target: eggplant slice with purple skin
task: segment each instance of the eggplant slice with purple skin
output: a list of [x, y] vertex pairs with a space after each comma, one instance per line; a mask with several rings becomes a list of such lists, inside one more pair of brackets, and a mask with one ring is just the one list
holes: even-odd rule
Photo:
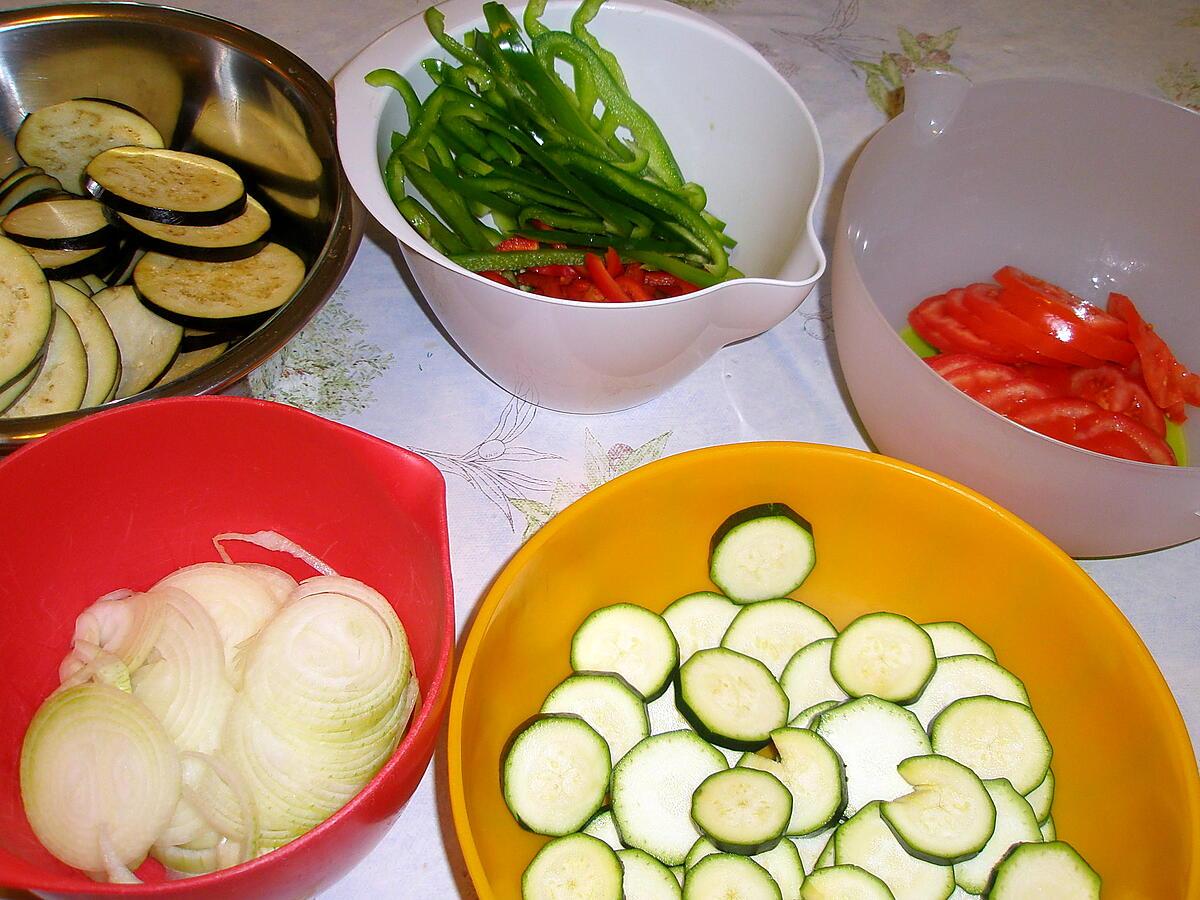
[[232, 261], [255, 255], [267, 245], [266, 235], [271, 226], [271, 215], [256, 199], [248, 196], [243, 213], [228, 222], [207, 226], [168, 225], [118, 212], [119, 219], [132, 231], [142, 246], [169, 255], [213, 262]]
[[223, 224], [241, 215], [246, 206], [247, 196], [242, 178], [234, 169], [215, 159], [181, 151], [132, 146], [114, 148], [102, 152], [87, 164], [83, 183], [90, 194], [117, 212], [168, 225], [209, 226]]

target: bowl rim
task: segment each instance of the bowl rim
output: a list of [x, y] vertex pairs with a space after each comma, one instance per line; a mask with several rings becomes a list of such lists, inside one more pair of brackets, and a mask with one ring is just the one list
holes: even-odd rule
[[179, 379], [100, 406], [52, 414], [0, 420], [0, 455], [32, 442], [67, 424], [106, 411], [165, 397], [202, 395], [225, 389], [262, 366], [309, 322], [330, 298], [350, 267], [362, 238], [364, 216], [336, 151], [336, 106], [332, 85], [299, 56], [275, 41], [244, 26], [213, 15], [172, 6], [117, 0], [33, 6], [0, 12], [0, 32], [71, 21], [106, 19], [140, 23], [189, 31], [251, 55], [276, 72], [312, 103], [318, 118], [327, 126], [334, 151], [329, 158], [328, 176], [334, 184], [330, 225], [325, 241], [295, 295], [252, 332], [219, 357]]
[[[360, 119], [343, 115], [338, 130], [338, 152], [361, 201], [381, 225], [399, 242], [403, 250], [414, 252], [444, 269], [513, 296], [567, 308], [609, 310], [609, 314], [636, 308], [659, 308], [713, 294], [735, 285], [757, 284], [802, 288], [815, 284], [825, 273], [829, 262], [814, 220], [824, 185], [825, 163], [823, 147], [816, 122], [800, 94], [750, 43], [722, 25], [689, 8], [662, 0], [606, 0], [599, 15], [604, 15], [604, 8], [647, 10], [717, 36], [734, 50], [746, 56], [787, 92], [811, 135], [815, 151], [817, 168], [812, 195], [807, 206], [802, 236], [795, 246], [810, 246], [817, 260], [813, 274], [799, 281], [751, 276], [724, 281], [685, 295], [627, 304], [589, 303], [548, 297], [492, 281], [451, 261], [422, 238], [397, 211], [386, 190], [378, 166], [375, 148], [381, 114], [389, 94], [364, 85], [363, 78], [370, 69], [364, 62], [399, 34], [418, 29], [427, 36], [422, 10], [385, 31], [348, 61], [333, 77], [337, 106], [366, 101], [371, 129], [364, 129]], [[463, 0], [443, 0], [437, 8], [463, 4]], [[437, 44], [429, 35], [427, 53], [435, 53]], [[518, 16], [525, 4], [518, 1], [513, 13]]]
[[0, 471], [15, 461], [43, 452], [41, 448], [58, 440], [69, 439], [109, 418], [131, 415], [155, 415], [155, 409], [198, 406], [241, 408], [303, 421], [310, 426], [357, 439], [402, 457], [417, 465], [432, 485], [439, 486], [443, 500], [435, 512], [436, 538], [435, 550], [441, 561], [441, 573], [445, 586], [441, 624], [443, 638], [436, 650], [433, 679], [421, 687], [421, 705], [389, 759], [358, 793], [321, 823], [286, 845], [242, 864], [185, 879], [134, 884], [92, 882], [81, 872], [76, 876], [55, 873], [46, 877], [23, 879], [10, 885], [22, 889], [134, 897], [161, 895], [184, 896], [216, 889], [237, 890], [240, 879], [293, 855], [302, 854], [327, 831], [335, 828], [374, 795], [403, 763], [412, 745], [441, 729], [447, 692], [454, 669], [456, 628], [444, 477], [438, 467], [425, 457], [373, 435], [289, 405], [253, 398], [216, 395], [166, 397], [131, 406], [105, 410], [63, 425], [44, 440], [25, 445], [0, 461]]
[[[1175, 697], [1140, 635], [1109, 596], [1064, 551], [1023, 520], [976, 491], [926, 469], [884, 455], [843, 447], [803, 442], [763, 441], [705, 447], [663, 458], [615, 478], [571, 504], [540, 529], [512, 557], [497, 576], [478, 605], [461, 646], [457, 672], [451, 694], [447, 746], [448, 778], [453, 824], [473, 886], [484, 900], [495, 896], [473, 837], [464, 784], [462, 742], [467, 689], [485, 636], [505, 595], [530, 560], [560, 531], [568, 529], [611, 495], [631, 488], [671, 469], [683, 468], [700, 459], [734, 465], [758, 453], [783, 451], [799, 455], [815, 455], [852, 459], [926, 481], [966, 499], [1028, 538], [1041, 552], [1065, 568], [1083, 595], [1089, 596], [1097, 614], [1130, 637], [1140, 676], [1149, 680], [1159, 716], [1166, 722], [1172, 755], [1195, 760], [1195, 752]], [[1200, 771], [1193, 765], [1184, 799], [1193, 822], [1200, 822]], [[1190, 866], [1187, 896], [1200, 896], [1200, 865]]]

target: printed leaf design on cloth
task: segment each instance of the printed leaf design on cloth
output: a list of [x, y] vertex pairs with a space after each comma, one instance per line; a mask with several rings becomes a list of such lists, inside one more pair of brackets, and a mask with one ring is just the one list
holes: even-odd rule
[[1157, 80], [1157, 84], [1167, 99], [1174, 103], [1200, 113], [1200, 72], [1191, 61], [1180, 63], [1169, 63]]
[[950, 50], [957, 38], [961, 28], [955, 27], [937, 35], [924, 32], [914, 35], [907, 28], [899, 27], [898, 34], [901, 50], [884, 52], [878, 62], [854, 60], [853, 65], [866, 73], [866, 92], [872, 103], [889, 117], [894, 117], [903, 109], [904, 95], [904, 78], [916, 70], [962, 72], [952, 64]]
[[712, 10], [734, 6], [740, 0], [673, 0], [679, 5], [698, 10]]
[[[874, 52], [883, 41], [880, 37], [856, 35], [852, 31], [858, 20], [860, 9], [860, 0], [838, 0], [829, 20], [818, 30], [811, 32], [800, 32], [777, 28], [771, 28], [773, 33], [793, 43], [801, 44], [828, 56], [845, 66], [854, 67], [856, 58]], [[799, 66], [793, 61], [782, 57], [772, 42], [757, 42], [753, 45], [787, 78], [799, 72]]]
[[370, 384], [393, 364], [394, 357], [375, 344], [355, 337], [366, 332], [366, 325], [346, 309], [338, 291], [306, 327], [299, 332], [280, 352], [248, 377], [250, 393], [257, 398], [283, 403], [333, 418], [364, 410], [376, 400]]

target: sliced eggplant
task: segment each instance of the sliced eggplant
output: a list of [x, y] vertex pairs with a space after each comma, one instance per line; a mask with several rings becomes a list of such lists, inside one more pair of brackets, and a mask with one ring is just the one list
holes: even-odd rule
[[37, 166], [21, 166], [13, 171], [0, 182], [0, 194], [21, 179], [30, 175], [37, 174], [44, 174], [44, 170]]
[[29, 175], [11, 184], [0, 197], [0, 215], [5, 215], [22, 204], [45, 196], [49, 196], [62, 191], [62, 186], [58, 180], [52, 176], [43, 173]]
[[269, 312], [285, 304], [302, 284], [305, 274], [305, 264], [295, 253], [279, 244], [269, 243], [259, 253], [245, 259], [231, 262], [209, 262], [181, 259], [154, 252], [146, 254], [135, 268], [133, 282], [142, 298], [166, 316], [187, 323], [224, 323]]
[[39, 166], [59, 180], [63, 187], [75, 193], [86, 193], [83, 182], [84, 169], [94, 157], [111, 148], [133, 145], [160, 148], [164, 146], [163, 138], [152, 124], [138, 113], [114, 102], [89, 99], [67, 101], [38, 109], [25, 118], [17, 133], [15, 141], [17, 151], [26, 164]]
[[0, 237], [0, 387], [4, 387], [25, 374], [29, 368], [43, 353], [52, 325], [54, 306], [50, 289], [43, 271], [28, 251], [8, 238]]
[[321, 207], [320, 198], [316, 196], [304, 196], [263, 184], [259, 185], [264, 194], [284, 211], [296, 217], [307, 220], [315, 219], [319, 216]]
[[34, 247], [25, 247], [42, 268], [49, 279], [62, 280], [103, 269], [111, 261], [113, 250], [108, 247], [104, 247], [76, 250], [51, 250]]
[[114, 398], [120, 399], [134, 395], [155, 382], [171, 366], [178, 352], [183, 328], [160, 317], [141, 303], [134, 288], [129, 285], [106, 288], [95, 295], [92, 300], [100, 309], [112, 329], [120, 350], [121, 375]]
[[87, 358], [88, 380], [81, 408], [97, 406], [107, 401], [119, 381], [120, 371], [120, 352], [112, 330], [103, 314], [90, 296], [66, 283], [53, 281], [50, 285], [56, 305], [71, 318], [79, 332]]
[[180, 151], [142, 147], [117, 147], [99, 154], [87, 164], [84, 182], [87, 191], [116, 211], [163, 224], [190, 225], [218, 225], [240, 216], [246, 205], [245, 187], [240, 175], [228, 165], [212, 158]]
[[229, 342], [222, 342], [202, 349], [179, 353], [171, 367], [157, 380], [156, 385], [164, 385], [180, 379], [188, 375], [221, 356], [228, 348]]
[[125, 243], [115, 255], [112, 265], [103, 272], [102, 277], [107, 286], [116, 286], [129, 283], [136, 265], [145, 254], [145, 250], [132, 243]]
[[253, 197], [248, 197], [245, 209], [242, 214], [226, 223], [208, 226], [169, 225], [151, 221], [124, 214], [118, 214], [123, 222], [137, 233], [145, 246], [171, 255], [213, 261], [230, 261], [254, 255], [266, 245], [265, 237], [271, 225], [270, 213]]
[[95, 200], [73, 197], [61, 198], [41, 199], [23, 204], [6, 216], [3, 223], [4, 232], [15, 241], [29, 247], [54, 250], [72, 250], [93, 249], [105, 246], [115, 240], [116, 230], [108, 220], [104, 206]]
[[15, 403], [4, 412], [3, 418], [19, 418], [72, 411], [80, 408], [86, 389], [88, 377], [87, 358], [79, 332], [69, 315], [56, 306], [44, 361], [34, 381]]
[[34, 381], [40, 370], [43, 359], [39, 357], [29, 368], [25, 373], [0, 393], [0, 415], [8, 410], [26, 391]]
[[61, 283], [67, 284], [77, 289], [89, 297], [95, 292], [91, 284], [86, 280], [86, 276], [76, 277], [78, 278], [63, 279]]
[[180, 347], [180, 353], [187, 353], [208, 348], [215, 345], [225, 343], [231, 343], [234, 339], [228, 330], [212, 331], [185, 326]]

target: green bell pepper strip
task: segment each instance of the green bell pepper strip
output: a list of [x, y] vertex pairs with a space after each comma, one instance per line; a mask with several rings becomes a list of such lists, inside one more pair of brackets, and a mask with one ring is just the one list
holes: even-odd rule
[[447, 255], [467, 252], [467, 246], [435, 216], [414, 198], [406, 196], [396, 204], [399, 211], [414, 229], [419, 234], [438, 251]]
[[[520, 208], [517, 218], [520, 227], [533, 227], [529, 224], [535, 220], [556, 229], [587, 234], [595, 234], [604, 232], [604, 221], [592, 217], [575, 215], [545, 206], [531, 205]], [[563, 241], [568, 244], [572, 241]]]
[[706, 269], [693, 266], [683, 262], [675, 257], [652, 251], [630, 250], [625, 254], [633, 259], [661, 270], [703, 288], [728, 280], [730, 271], [727, 267], [725, 274], [717, 275]]
[[[394, 70], [379, 67], [366, 75], [365, 79], [368, 84], [375, 87], [387, 87], [396, 91], [401, 97], [405, 107], [410, 130], [420, 116], [422, 105], [409, 81]], [[451, 159], [450, 151], [440, 137], [432, 136], [429, 145], [443, 162]]]
[[[459, 170], [466, 174], [474, 176], [488, 176], [496, 171], [492, 165], [467, 152], [456, 153], [455, 163]], [[463, 124], [462, 120], [451, 119], [442, 125], [448, 125], [452, 123]]]
[[[526, 184], [500, 174], [474, 176], [471, 180], [475, 186], [498, 193], [524, 205], [540, 204], [557, 209], [561, 212], [576, 213], [588, 213], [586, 207], [559, 193]], [[603, 223], [598, 221], [597, 230], [603, 230]]]
[[488, 68], [476, 51], [457, 41], [445, 32], [445, 16], [436, 6], [431, 6], [424, 12], [424, 20], [434, 40], [453, 57], [465, 65], [475, 66], [481, 69]]
[[520, 165], [522, 160], [521, 155], [513, 145], [502, 136], [494, 133], [488, 133], [485, 138], [489, 147], [497, 153], [499, 158], [510, 165], [515, 167]]
[[479, 186], [477, 180], [464, 177], [453, 167], [436, 164], [430, 164], [429, 171], [443, 186], [468, 200], [482, 205], [487, 212], [499, 212], [510, 219], [520, 220], [520, 205], [505, 198], [496, 193]]
[[556, 60], [562, 60], [577, 70], [582, 67], [587, 68], [595, 82], [599, 98], [605, 104], [605, 117], [611, 121], [613, 117], [631, 133], [637, 146], [647, 151], [649, 169], [663, 185], [674, 190], [681, 188], [685, 183], [677, 162], [661, 131], [653, 120], [612, 77], [610, 72], [589, 46], [573, 35], [562, 32], [546, 32], [534, 40], [534, 52], [546, 68], [553, 71]]
[[451, 260], [464, 268], [474, 271], [511, 271], [546, 265], [582, 265], [585, 255], [585, 251], [550, 249], [526, 251], [493, 252], [458, 254], [448, 255]]
[[434, 175], [422, 167], [411, 157], [406, 155], [403, 149], [393, 151], [392, 158], [398, 158], [408, 181], [417, 189], [451, 231], [459, 237], [470, 250], [488, 251], [499, 241], [499, 233], [481, 224], [471, 213], [464, 199], [459, 195], [444, 187]]
[[624, 254], [628, 251], [645, 251], [663, 253], [683, 253], [689, 249], [687, 245], [678, 241], [674, 243], [656, 239], [634, 239], [605, 234], [591, 234], [567, 231], [519, 228], [512, 232], [505, 231], [506, 237], [512, 234], [547, 243], [559, 243], [602, 251], [611, 246], [620, 253]]
[[548, 30], [547, 26], [540, 22], [540, 18], [544, 13], [548, 0], [529, 0], [524, 12], [523, 23], [525, 30], [531, 39]]
[[[571, 34], [589, 47], [603, 63], [611, 78], [625, 94], [629, 94], [627, 83], [621, 67], [615, 55], [602, 47], [593, 35], [585, 27], [594, 19], [605, 0], [583, 0], [571, 19]], [[531, 30], [530, 37], [536, 37]]]
[[489, 164], [500, 157], [490, 145], [486, 139], [486, 135], [482, 134], [467, 121], [456, 118], [449, 118], [439, 121], [437, 131], [442, 132], [449, 146], [451, 138], [460, 143], [467, 149], [468, 153], [456, 152], [456, 158], [463, 156], [472, 156], [482, 164]]

